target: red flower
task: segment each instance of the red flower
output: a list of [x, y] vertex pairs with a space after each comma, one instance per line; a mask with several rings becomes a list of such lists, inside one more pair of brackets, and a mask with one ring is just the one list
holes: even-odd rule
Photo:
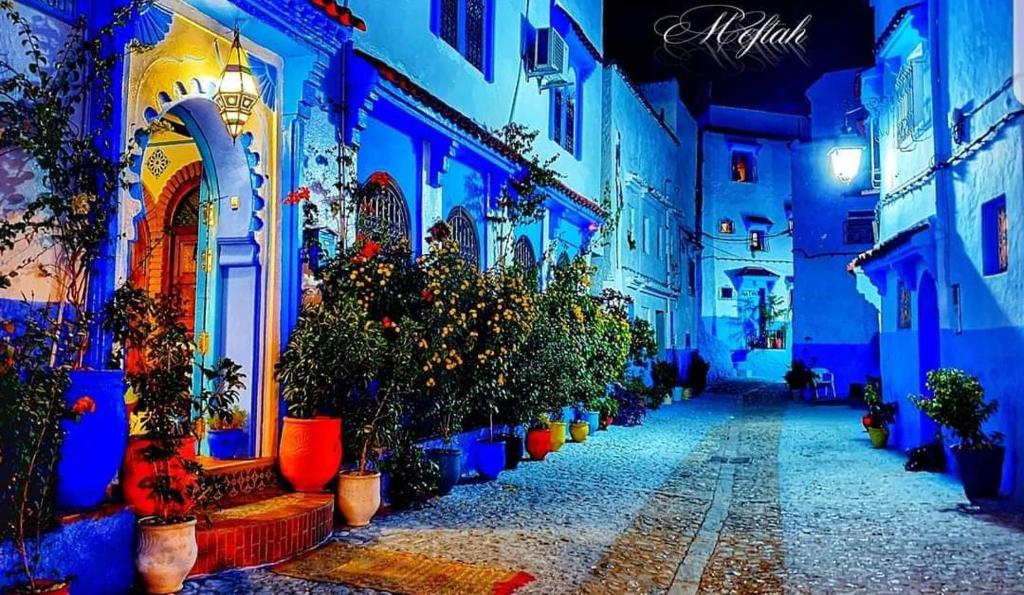
[[81, 416], [90, 413], [94, 413], [96, 410], [96, 405], [93, 399], [88, 396], [82, 396], [75, 401], [71, 408], [71, 412], [76, 416]]
[[434, 294], [428, 289], [424, 289], [421, 293], [421, 297], [426, 301], [431, 302], [434, 298]]
[[288, 205], [295, 205], [305, 200], [309, 200], [311, 196], [311, 192], [309, 188], [305, 186], [303, 186], [294, 191], [288, 193], [284, 203]]
[[389, 185], [392, 179], [390, 175], [384, 172], [375, 172], [369, 177], [368, 183], [378, 186], [385, 186]]
[[381, 245], [373, 240], [365, 242], [360, 250], [359, 255], [366, 259], [374, 259], [381, 251]]
[[381, 323], [383, 328], [387, 329], [391, 329], [395, 327], [395, 326], [394, 322], [388, 317], [386, 316], [382, 319]]

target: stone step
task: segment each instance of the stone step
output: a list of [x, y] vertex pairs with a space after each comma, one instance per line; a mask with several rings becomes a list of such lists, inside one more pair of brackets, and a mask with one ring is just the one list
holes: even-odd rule
[[333, 529], [334, 503], [333, 494], [286, 493], [280, 487], [259, 492], [244, 494], [224, 500], [223, 508], [209, 516], [213, 525], [207, 526], [201, 521], [197, 529], [198, 559], [191, 573], [192, 576], [212, 573], [228, 569], [255, 566], [284, 560], [310, 549], [325, 541]]
[[220, 502], [222, 506], [224, 502], [269, 490], [277, 490], [283, 486], [277, 471], [275, 459], [271, 457], [254, 459], [234, 460], [219, 460], [203, 456], [197, 458], [207, 476], [219, 478], [210, 499], [215, 502]]

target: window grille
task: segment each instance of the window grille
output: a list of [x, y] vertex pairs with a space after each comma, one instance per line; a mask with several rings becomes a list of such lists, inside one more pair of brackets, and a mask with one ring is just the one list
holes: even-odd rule
[[575, 140], [576, 110], [575, 101], [572, 95], [573, 91], [569, 90], [569, 96], [566, 101], [566, 112], [564, 138], [565, 140], [563, 147], [570, 153], [575, 153]]
[[903, 281], [899, 281], [898, 286], [898, 329], [907, 329], [911, 328], [912, 322], [912, 298], [911, 291]]
[[846, 219], [844, 222], [844, 244], [871, 244], [875, 243], [874, 215], [873, 211], [852, 211], [847, 213]]
[[895, 84], [896, 111], [896, 135], [897, 145], [900, 149], [907, 150], [912, 143], [915, 125], [915, 112], [914, 108], [915, 96], [914, 82], [915, 78], [914, 73], [915, 65], [913, 61], [907, 61], [898, 73]]
[[485, 0], [466, 0], [466, 48], [465, 57], [477, 69], [483, 71], [484, 67]]
[[462, 207], [454, 207], [448, 217], [447, 222], [452, 232], [452, 237], [458, 242], [462, 256], [468, 261], [478, 266], [479, 262], [479, 243], [474, 222], [466, 209]]
[[386, 230], [396, 238], [401, 237], [410, 238], [410, 219], [407, 205], [404, 197], [392, 178], [384, 174], [374, 174], [371, 178], [378, 179], [383, 177], [383, 181], [367, 182], [375, 186], [367, 191], [360, 204], [357, 222], [357, 230], [362, 232]]
[[513, 259], [516, 264], [525, 269], [533, 269], [536, 265], [536, 258], [532, 244], [528, 238], [524, 235], [519, 237], [514, 246], [514, 254]]

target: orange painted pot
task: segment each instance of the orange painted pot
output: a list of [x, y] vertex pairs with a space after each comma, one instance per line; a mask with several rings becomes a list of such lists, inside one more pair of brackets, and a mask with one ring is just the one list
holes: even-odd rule
[[[145, 449], [153, 445], [154, 441], [143, 437], [130, 438], [121, 471], [121, 484], [125, 502], [140, 516], [151, 516], [165, 513], [171, 516], [185, 515], [192, 505], [192, 500], [189, 495], [196, 485], [195, 477], [186, 471], [184, 462], [196, 460], [196, 439], [190, 436], [182, 440], [178, 452], [178, 457], [166, 462], [150, 461], [144, 456]], [[171, 479], [171, 486], [185, 497], [183, 503], [165, 503], [155, 498], [149, 485], [156, 476], [165, 472]]]
[[526, 441], [526, 449], [531, 459], [538, 461], [543, 460], [551, 450], [551, 433], [550, 429], [531, 429], [527, 432]]
[[342, 420], [338, 418], [318, 417], [310, 419], [299, 419], [285, 416], [279, 451], [279, 464], [281, 473], [294, 490], [301, 492], [320, 492], [338, 475], [342, 459]]

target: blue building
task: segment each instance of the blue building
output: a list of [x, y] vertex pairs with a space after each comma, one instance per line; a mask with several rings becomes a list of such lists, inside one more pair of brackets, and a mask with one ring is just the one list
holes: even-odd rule
[[857, 97], [858, 70], [846, 70], [826, 74], [808, 89], [811, 128], [810, 139], [794, 145], [793, 168], [793, 257], [794, 265], [792, 357], [814, 368], [824, 368], [833, 374], [837, 396], [848, 396], [851, 384], [860, 384], [879, 374], [878, 293], [863, 274], [849, 275], [846, 269], [848, 262], [875, 243], [878, 163], [862, 156], [860, 171], [849, 181], [840, 181], [832, 172], [829, 153], [846, 141], [844, 130], [856, 146], [866, 146], [876, 131]]
[[761, 378], [779, 381], [790, 366], [792, 345], [791, 294], [794, 283], [792, 226], [793, 216], [792, 144], [808, 137], [808, 123], [806, 117], [712, 105], [700, 118], [700, 140], [702, 145], [701, 256], [701, 350], [711, 362], [713, 376]]
[[1002, 488], [1017, 500], [1024, 498], [1024, 456], [1016, 355], [1024, 345], [1024, 312], [1019, 293], [1024, 245], [1019, 227], [1024, 191], [1021, 102], [1014, 92], [1014, 22], [1022, 18], [1020, 2], [989, 0], [969, 3], [932, 0], [918, 3], [876, 0], [876, 65], [862, 74], [861, 100], [878, 130], [876, 157], [880, 166], [877, 245], [854, 259], [850, 267], [864, 272], [881, 294], [881, 373], [885, 397], [900, 404], [894, 436], [899, 447], [912, 447], [932, 439], [936, 428], [908, 401], [908, 395], [925, 393], [924, 374], [937, 367], [956, 367], [978, 376], [990, 397], [1001, 404], [986, 430], [1003, 432], [1007, 449]]

